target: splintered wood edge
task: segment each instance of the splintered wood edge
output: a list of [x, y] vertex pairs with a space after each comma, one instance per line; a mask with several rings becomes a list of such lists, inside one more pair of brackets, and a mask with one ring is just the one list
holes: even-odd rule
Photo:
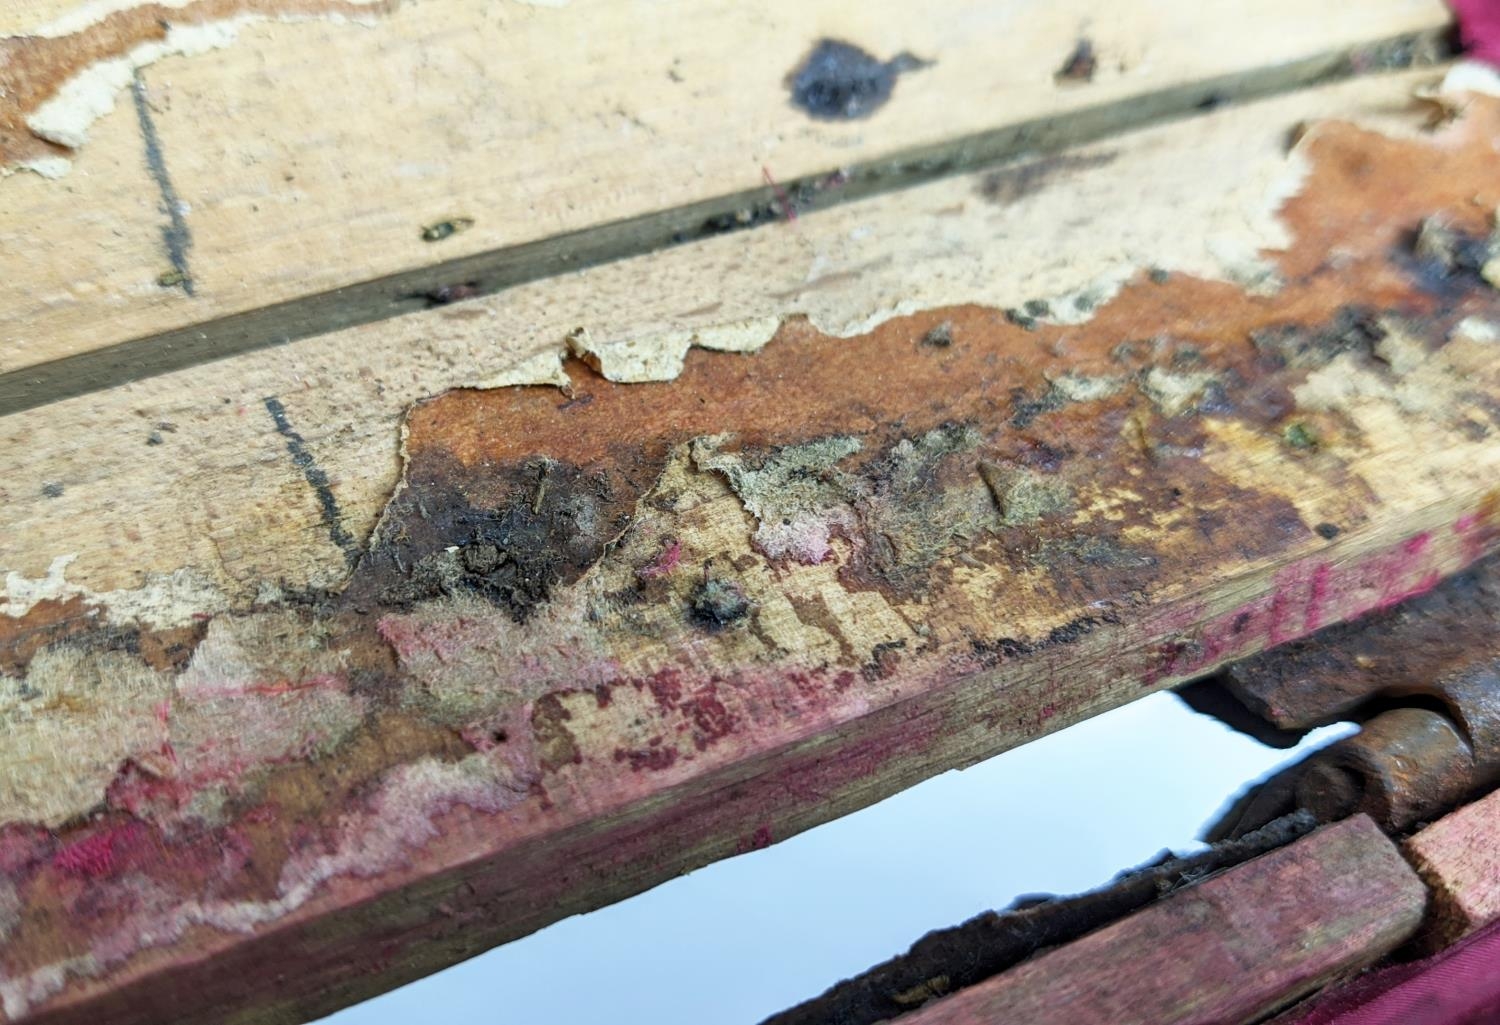
[[1001, 1021], [1050, 1022], [1065, 1019], [1078, 1025], [1168, 1025], [1209, 1022], [1237, 1025], [1276, 1011], [1331, 981], [1378, 961], [1413, 933], [1422, 920], [1428, 893], [1392, 842], [1364, 815], [1319, 831], [1190, 888], [1085, 937], [1041, 955], [998, 976], [900, 1017], [902, 1025], [977, 1025]]

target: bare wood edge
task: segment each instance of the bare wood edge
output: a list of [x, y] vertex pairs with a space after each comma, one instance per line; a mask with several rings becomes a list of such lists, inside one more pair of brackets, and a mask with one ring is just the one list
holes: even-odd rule
[[[1453, 54], [1449, 27], [1389, 37], [1281, 64], [1192, 82], [1140, 96], [1132, 96], [1057, 116], [1036, 118], [938, 144], [908, 149], [853, 168], [830, 168], [787, 181], [511, 247], [502, 248], [176, 328], [0, 374], [0, 417], [135, 381], [421, 310], [428, 305], [427, 295], [456, 281], [472, 282], [475, 296], [684, 244], [719, 234], [775, 223], [781, 197], [787, 193], [811, 196], [801, 209], [810, 212], [973, 171], [1022, 154], [1045, 154], [1150, 126], [1381, 70], [1437, 63]], [[821, 190], [818, 185], [837, 172], [845, 183], [837, 190]], [[753, 213], [741, 228], [732, 215], [746, 209]]]
[[1500, 918], [1500, 876], [1495, 871], [1500, 855], [1500, 789], [1450, 813], [1403, 841], [1403, 851], [1434, 894], [1433, 906], [1416, 947], [1426, 954], [1443, 949]]

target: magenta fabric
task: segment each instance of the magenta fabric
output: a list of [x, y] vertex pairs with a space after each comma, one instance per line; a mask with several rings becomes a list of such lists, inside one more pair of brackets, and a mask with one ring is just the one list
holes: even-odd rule
[[1500, 1025], [1500, 921], [1432, 957], [1373, 973], [1315, 999], [1306, 1012], [1292, 1015], [1285, 1025]]
[[1459, 22], [1463, 47], [1470, 56], [1500, 66], [1500, 0], [1449, 0]]

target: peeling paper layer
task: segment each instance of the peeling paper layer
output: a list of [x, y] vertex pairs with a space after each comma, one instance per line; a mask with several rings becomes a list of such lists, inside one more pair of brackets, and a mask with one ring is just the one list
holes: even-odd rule
[[205, 577], [185, 567], [169, 574], [148, 574], [145, 584], [140, 588], [97, 592], [69, 583], [65, 578], [66, 569], [77, 557], [76, 553], [54, 557], [44, 577], [32, 579], [13, 571], [6, 574], [3, 600], [0, 600], [0, 614], [16, 618], [24, 617], [39, 602], [80, 598], [103, 609], [108, 623], [115, 626], [138, 624], [154, 629], [167, 629], [184, 626], [205, 615], [226, 611], [229, 606], [228, 598]]
[[[193, 14], [201, 14], [209, 0], [168, 0], [150, 6], [182, 11], [188, 20], [168, 24], [165, 37], [144, 42], [118, 55], [99, 60], [71, 74], [36, 108], [7, 114], [0, 108], [0, 123], [23, 113], [25, 128], [42, 141], [75, 151], [86, 143], [90, 127], [100, 118], [114, 110], [118, 97], [139, 70], [169, 56], [196, 56], [232, 45], [245, 25], [269, 21], [288, 23], [316, 21], [373, 25], [375, 14], [391, 9], [398, 0], [332, 0], [326, 10], [316, 10], [317, 5], [292, 0], [280, 14], [253, 9], [208, 21], [191, 21]], [[84, 33], [109, 31], [104, 22], [143, 5], [122, 0], [97, 0], [37, 28], [0, 39], [18, 39], [25, 47], [27, 37], [52, 44]], [[0, 168], [0, 174], [26, 169], [47, 178], [59, 178], [71, 170], [71, 160], [57, 153], [23, 152], [9, 154], [9, 166]], [[35, 101], [24, 96], [7, 98], [0, 90], [0, 103], [27, 104]], [[64, 47], [56, 51], [59, 62], [70, 56]], [[370, 8], [370, 16], [349, 15], [361, 8]], [[233, 10], [233, 4], [216, 4], [213, 8]], [[32, 73], [47, 72], [44, 63]], [[254, 4], [254, 0], [244, 0], [245, 7]]]

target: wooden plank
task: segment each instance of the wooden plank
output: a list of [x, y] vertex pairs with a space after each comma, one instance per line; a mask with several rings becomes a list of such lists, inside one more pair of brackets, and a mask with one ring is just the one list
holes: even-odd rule
[[[0, 220], [0, 372], [12, 372], [139, 338], [164, 338], [90, 363], [9, 378], [3, 409], [142, 374], [418, 307], [426, 290], [471, 281], [487, 289], [592, 261], [645, 250], [776, 198], [769, 176], [802, 193], [854, 194], [914, 175], [1078, 139], [1113, 127], [1190, 110], [1200, 102], [1281, 88], [1357, 65], [1410, 58], [1410, 48], [1357, 54], [1363, 46], [1408, 33], [1439, 33], [1449, 17], [1440, 0], [1381, 0], [1355, 10], [1333, 0], [1207, 6], [1196, 4], [1003, 4], [945, 0], [917, 19], [846, 2], [648, 5], [578, 1], [567, 6], [334, 0], [175, 0], [167, 5], [111, 3], [112, 16], [96, 22], [58, 1], [8, 9], [6, 31], [49, 35], [7, 37], [0, 75], [0, 159], [72, 167], [60, 180], [18, 173], [0, 183], [5, 215]], [[900, 75], [885, 104], [857, 119], [815, 118], [792, 103], [785, 79], [824, 37], [848, 39], [884, 62], [907, 52], [931, 63]], [[1098, 56], [1092, 82], [1055, 79], [1084, 31]], [[447, 221], [470, 229], [430, 242], [422, 228]], [[35, 124], [74, 149], [40, 141], [26, 125]], [[77, 136], [89, 112], [118, 107]], [[58, 88], [82, 94], [59, 114]], [[128, 65], [145, 64], [133, 86]]]
[[[7, 577], [1, 823], [0, 999], [10, 1020], [294, 1020], [327, 1010], [711, 859], [773, 841], [946, 768], [966, 763], [1244, 654], [1419, 591], [1497, 546], [1496, 453], [1485, 412], [1500, 389], [1484, 326], [1500, 319], [1500, 296], [1468, 267], [1434, 268], [1403, 256], [1416, 223], [1435, 214], [1480, 237], [1494, 203], [1494, 105], [1478, 102], [1442, 135], [1408, 141], [1332, 124], [1304, 137], [1305, 184], [1283, 209], [1288, 248], [1268, 254], [1255, 288], [1188, 274], [1130, 276], [1113, 295], [1026, 327], [985, 306], [953, 306], [902, 316], [844, 340], [795, 319], [756, 355], [690, 352], [673, 383], [618, 385], [570, 362], [568, 395], [544, 387], [454, 391], [419, 404], [405, 420], [403, 485], [370, 534], [339, 515], [368, 467], [395, 456], [382, 395], [497, 370], [477, 340], [467, 363], [381, 349], [366, 328], [315, 358], [197, 385], [183, 409], [222, 410], [170, 430], [136, 388], [85, 415], [86, 401], [23, 415], [4, 450], [31, 488], [4, 506], [22, 565], [79, 550], [90, 564]], [[957, 238], [955, 263], [994, 268], [1017, 254], [943, 220], [899, 206], [889, 222], [866, 210], [892, 261]], [[1144, 240], [1080, 264], [1146, 263], [1189, 223], [1192, 197], [1226, 193], [1223, 177], [1173, 192]], [[376, 410], [302, 416], [299, 407], [351, 380]], [[725, 291], [721, 263], [679, 289], [634, 267], [630, 287], [655, 279], [675, 303]], [[632, 355], [682, 353], [663, 340], [635, 350], [588, 342], [599, 362], [636, 373]], [[913, 300], [931, 303], [944, 286], [990, 297], [961, 274]], [[1011, 170], [987, 187], [1004, 195], [1039, 172]], [[1087, 172], [1117, 174], [1154, 137]], [[796, 295], [763, 297], [760, 311], [795, 312]], [[816, 245], [812, 216], [779, 238]], [[1082, 188], [1043, 201], [1078, 211]], [[1275, 139], [1284, 146], [1290, 107], [1277, 107]], [[71, 473], [55, 499], [42, 474]], [[929, 276], [927, 262], [879, 286]]]
[[1145, 267], [1262, 287], [1278, 272], [1261, 251], [1285, 248], [1291, 237], [1276, 208], [1306, 179], [1303, 153], [1287, 154], [1287, 134], [1306, 120], [1344, 115], [1393, 133], [1416, 131], [1423, 118], [1410, 104], [1412, 90], [1433, 84], [1434, 73], [1416, 72], [1347, 83], [1139, 133], [1062, 156], [1018, 163], [812, 214], [765, 231], [721, 237], [304, 342], [285, 352], [256, 354], [0, 419], [0, 566], [28, 580], [42, 580], [62, 557], [68, 593], [139, 592], [151, 580], [185, 571], [213, 591], [206, 608], [247, 605], [266, 584], [294, 589], [339, 587], [347, 572], [345, 552], [333, 543], [314, 495], [262, 401], [274, 395], [329, 481], [347, 534], [365, 539], [400, 478], [400, 431], [408, 406], [448, 388], [557, 381], [560, 355], [584, 340], [607, 377], [617, 381], [667, 380], [679, 373], [690, 346], [753, 350], [802, 320], [826, 335], [856, 338], [895, 318], [968, 303], [1002, 309], [1047, 300], [1072, 320], [1088, 316], [1075, 303], [1102, 302]]
[[1086, 937], [1042, 955], [991, 980], [925, 1006], [899, 1019], [912, 1025], [972, 1025], [1007, 1021], [1088, 1025], [1232, 1025], [1255, 1021], [1343, 975], [1375, 962], [1406, 939], [1421, 922], [1427, 892], [1393, 845], [1368, 818], [1360, 816], [1320, 831], [1193, 887]]
[[1422, 940], [1431, 950], [1444, 947], [1500, 918], [1500, 792], [1494, 792], [1448, 815], [1409, 838], [1404, 845], [1407, 855], [1434, 894], [1433, 906]]

